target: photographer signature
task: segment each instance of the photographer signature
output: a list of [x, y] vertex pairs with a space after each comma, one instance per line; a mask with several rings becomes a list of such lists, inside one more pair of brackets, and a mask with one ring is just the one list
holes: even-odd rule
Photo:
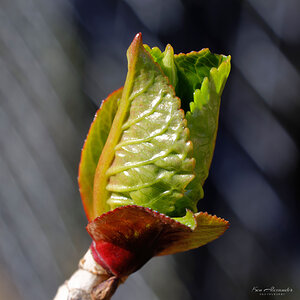
[[251, 292], [256, 293], [260, 294], [258, 295], [267, 296], [273, 295], [280, 296], [284, 296], [285, 294], [293, 292], [293, 289], [289, 287], [285, 288], [278, 288], [274, 286], [263, 288], [261, 288], [257, 286], [253, 286]]

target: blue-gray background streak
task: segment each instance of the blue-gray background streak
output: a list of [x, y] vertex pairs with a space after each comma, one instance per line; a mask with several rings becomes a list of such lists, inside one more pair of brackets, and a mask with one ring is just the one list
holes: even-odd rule
[[[90, 240], [84, 228], [86, 224], [77, 185], [77, 172], [81, 148], [94, 114], [102, 99], [123, 84], [126, 74], [126, 50], [137, 31], [142, 32], [145, 43], [162, 48], [168, 43], [172, 44], [176, 53], [209, 47], [215, 53], [231, 54], [233, 68], [222, 99], [220, 126], [214, 159], [209, 179], [205, 185], [205, 198], [199, 202], [199, 209], [231, 220], [231, 227], [222, 238], [207, 246], [182, 254], [154, 259], [122, 285], [112, 299], [118, 300], [183, 299], [229, 300], [258, 299], [300, 299], [299, 214], [299, 185], [296, 181], [299, 170], [299, 161], [300, 63], [300, 3], [296, 0], [234, 0], [224, 1], [136, 0], [112, 1], [56, 0], [1, 0], [0, 5], [0, 253], [0, 299], [33, 300], [52, 299], [58, 287], [75, 269], [78, 261], [89, 246]], [[293, 288], [293, 292], [282, 296], [260, 296], [250, 291], [255, 287]]]

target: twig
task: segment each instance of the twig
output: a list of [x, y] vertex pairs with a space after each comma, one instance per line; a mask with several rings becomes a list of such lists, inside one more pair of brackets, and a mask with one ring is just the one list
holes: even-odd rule
[[115, 276], [108, 274], [106, 270], [96, 263], [92, 256], [90, 248], [81, 260], [80, 260], [78, 269], [64, 284], [60, 286], [54, 299], [55, 300], [109, 300], [114, 293], [121, 281]]

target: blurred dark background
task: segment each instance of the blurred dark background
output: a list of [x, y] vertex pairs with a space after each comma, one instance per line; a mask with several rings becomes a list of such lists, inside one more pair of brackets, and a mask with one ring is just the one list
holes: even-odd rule
[[[109, 93], [123, 85], [127, 70], [126, 51], [135, 34], [142, 31], [144, 43], [162, 48], [169, 42], [177, 53], [209, 47], [214, 53], [232, 54], [232, 71], [223, 94], [218, 138], [214, 159], [209, 178], [205, 185], [205, 198], [199, 202], [199, 209], [226, 218], [232, 226], [220, 239], [199, 249], [172, 256], [155, 258], [120, 287], [113, 299], [123, 300], [154, 299], [191, 300], [296, 299], [300, 299], [299, 190], [299, 176], [300, 48], [300, 2], [296, 0], [214, 0], [210, 1], [194, 0], [118, 0], [52, 0], [0, 0], [0, 245], [0, 299], [33, 300], [52, 299], [57, 288], [77, 267], [78, 261], [88, 248], [90, 240], [85, 230], [86, 222], [77, 186], [77, 172], [81, 148], [94, 114], [101, 101]], [[258, 295], [252, 288], [272, 288], [292, 288], [293, 292], [282, 295]]]

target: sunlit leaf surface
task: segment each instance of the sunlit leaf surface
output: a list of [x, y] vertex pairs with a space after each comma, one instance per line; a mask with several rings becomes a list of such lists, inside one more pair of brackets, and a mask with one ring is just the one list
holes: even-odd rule
[[101, 154], [110, 130], [114, 116], [117, 110], [118, 104], [122, 94], [122, 87], [120, 89], [109, 95], [102, 103], [100, 108], [96, 114], [83, 147], [82, 151], [78, 177], [78, 181], [82, 200], [85, 211], [88, 218], [90, 220], [96, 217], [93, 213], [93, 190], [95, 173], [99, 158]]
[[[169, 215], [179, 216], [184, 215], [186, 208], [194, 209], [189, 201], [182, 201], [185, 188], [194, 177], [193, 171], [195, 162], [191, 157], [192, 145], [190, 141], [184, 113], [180, 108], [180, 101], [175, 95], [174, 87], [170, 86], [167, 78], [159, 66], [155, 64], [151, 56], [143, 47], [141, 36], [137, 35], [128, 51], [129, 69], [120, 104], [106, 144], [101, 155], [96, 172], [94, 194], [94, 214], [99, 215], [105, 211], [119, 206], [133, 204], [148, 207]], [[109, 207], [103, 205], [104, 198]]]
[[[180, 222], [187, 222], [186, 209], [197, 212], [197, 201], [203, 197], [203, 184], [208, 175], [216, 139], [221, 94], [230, 71], [230, 56], [212, 54], [208, 49], [186, 54], [175, 55], [172, 47], [168, 45], [163, 53], [157, 47], [151, 48], [142, 44], [141, 35], [137, 35], [127, 52], [129, 67], [123, 92], [119, 90], [108, 97], [96, 116], [91, 128], [82, 153], [79, 175], [80, 190], [87, 215], [90, 220], [106, 211], [125, 205], [138, 205], [151, 208], [176, 218]], [[186, 113], [180, 108], [181, 104], [190, 108]]]

